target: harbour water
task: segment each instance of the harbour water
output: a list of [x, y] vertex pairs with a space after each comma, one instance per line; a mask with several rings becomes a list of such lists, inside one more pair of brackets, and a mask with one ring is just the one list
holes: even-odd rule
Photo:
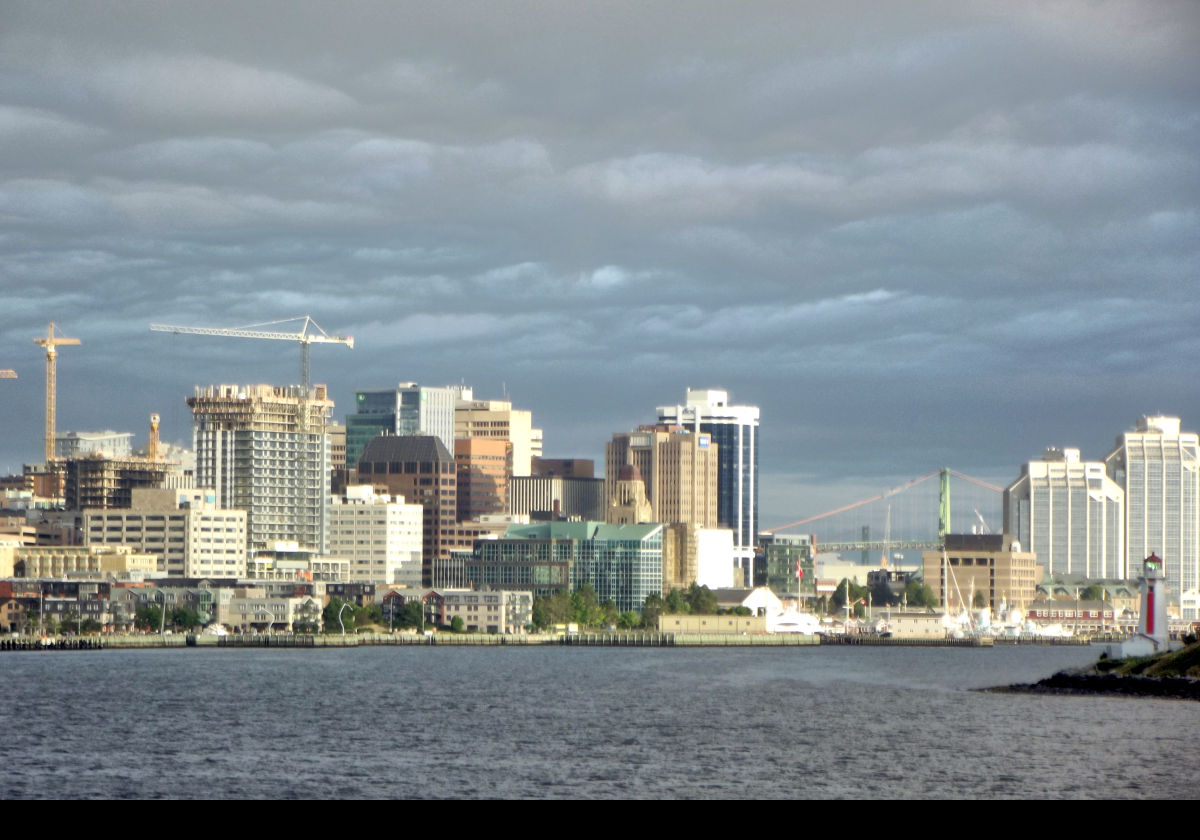
[[1200, 704], [1168, 700], [992, 694], [969, 689], [1036, 679], [1095, 659], [1098, 649], [1069, 647], [696, 649], [378, 648], [319, 650], [134, 650], [5, 654], [1, 659], [10, 708], [8, 736], [0, 741], [3, 798], [379, 797], [688, 798], [1070, 797], [1097, 798], [1192, 797], [1200, 785]]

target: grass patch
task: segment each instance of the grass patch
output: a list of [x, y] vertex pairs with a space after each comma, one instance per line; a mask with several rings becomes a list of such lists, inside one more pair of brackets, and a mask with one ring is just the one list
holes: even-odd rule
[[1102, 660], [1096, 664], [1096, 670], [1101, 673], [1115, 673], [1120, 675], [1157, 677], [1178, 676], [1200, 679], [1200, 642], [1195, 642], [1178, 650], [1148, 657], [1134, 657], [1116, 660]]

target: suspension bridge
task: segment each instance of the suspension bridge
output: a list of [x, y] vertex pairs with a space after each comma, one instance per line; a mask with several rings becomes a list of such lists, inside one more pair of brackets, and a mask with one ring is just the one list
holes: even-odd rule
[[948, 468], [942, 468], [876, 495], [770, 529], [774, 533], [800, 532], [814, 535], [820, 551], [878, 551], [927, 550], [941, 547], [945, 533], [962, 532], [998, 533], [1002, 530], [1002, 487]]

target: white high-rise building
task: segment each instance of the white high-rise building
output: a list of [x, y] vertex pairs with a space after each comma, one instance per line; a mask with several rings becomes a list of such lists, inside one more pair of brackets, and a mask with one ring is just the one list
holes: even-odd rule
[[372, 486], [347, 486], [343, 496], [331, 496], [330, 519], [330, 554], [349, 561], [348, 579], [353, 582], [420, 587], [422, 578], [422, 531], [423, 509], [421, 505], [404, 503], [403, 498], [374, 493]]
[[1169, 598], [1184, 603], [1184, 619], [1196, 620], [1196, 592], [1200, 578], [1200, 437], [1195, 433], [1180, 433], [1180, 418], [1155, 416], [1140, 418], [1135, 429], [1120, 436], [1113, 451], [1106, 459], [1108, 473], [1125, 491], [1125, 523], [1126, 567], [1130, 576], [1138, 574], [1144, 560], [1153, 553], [1162, 558]]
[[222, 385], [196, 388], [195, 395], [186, 401], [193, 410], [197, 486], [213, 488], [220, 507], [244, 510], [248, 515], [248, 548], [265, 549], [280, 541], [298, 543], [303, 549], [326, 553], [331, 457], [330, 439], [326, 429], [333, 405], [323, 385], [313, 385], [307, 398], [302, 397], [299, 387]]
[[748, 573], [747, 585], [754, 585], [752, 568], [758, 524], [758, 431], [760, 415], [760, 407], [729, 405], [727, 392], [723, 390], [688, 388], [686, 394], [686, 405], [660, 406], [657, 410], [658, 422], [684, 426], [709, 435], [718, 448], [718, 521], [722, 527], [731, 529], [734, 534], [734, 549], [739, 563]]
[[1123, 539], [1124, 517], [1124, 491], [1107, 475], [1104, 462], [1081, 462], [1079, 450], [1050, 448], [1040, 461], [1032, 461], [1022, 467], [1022, 475], [1004, 491], [1004, 533], [1017, 537], [1024, 549], [1036, 553], [1038, 562], [1052, 575], [1080, 575], [1090, 578], [1122, 578], [1126, 576]]

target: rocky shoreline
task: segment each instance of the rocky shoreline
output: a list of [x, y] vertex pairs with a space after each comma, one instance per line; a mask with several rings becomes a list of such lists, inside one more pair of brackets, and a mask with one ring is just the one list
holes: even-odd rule
[[1019, 684], [985, 689], [990, 692], [1071, 695], [1098, 695], [1152, 697], [1200, 701], [1200, 680], [1183, 677], [1155, 677], [1089, 673], [1073, 673], [1064, 671], [1032, 684]]
[[1059, 672], [1034, 684], [1019, 684], [985, 690], [997, 692], [1154, 697], [1191, 700], [1200, 700], [1200, 642], [1192, 635], [1185, 637], [1183, 647], [1150, 656], [1112, 659], [1103, 656], [1095, 665], [1087, 669]]

